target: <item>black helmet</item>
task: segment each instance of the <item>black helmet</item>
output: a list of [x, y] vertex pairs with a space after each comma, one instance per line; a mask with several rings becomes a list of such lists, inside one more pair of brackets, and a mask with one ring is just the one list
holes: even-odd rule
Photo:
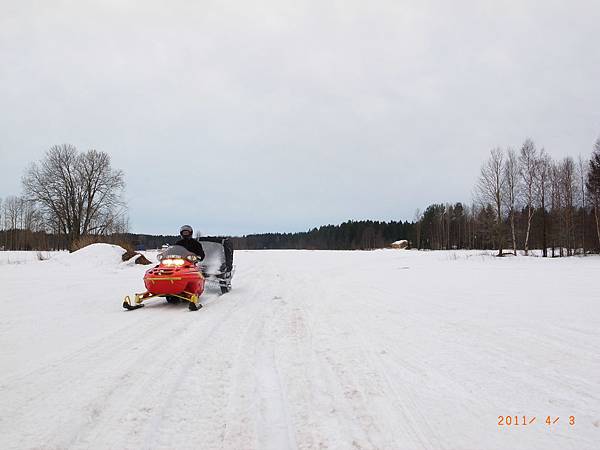
[[189, 225], [183, 225], [180, 229], [180, 235], [184, 237], [192, 237], [193, 235], [193, 230], [191, 226]]

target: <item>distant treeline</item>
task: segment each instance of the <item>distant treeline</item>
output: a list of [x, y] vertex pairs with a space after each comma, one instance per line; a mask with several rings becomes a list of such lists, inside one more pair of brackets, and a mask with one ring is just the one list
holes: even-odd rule
[[131, 250], [140, 249], [152, 249], [161, 248], [163, 244], [173, 245], [180, 237], [178, 236], [152, 235], [145, 234], [123, 233], [115, 233], [107, 235], [88, 235], [81, 237], [74, 243], [71, 243], [67, 235], [48, 233], [44, 231], [32, 231], [25, 229], [12, 229], [4, 230], [0, 229], [0, 250], [41, 250], [45, 251], [54, 250], [75, 250], [89, 244], [99, 242], [114, 244], [119, 245]]
[[388, 247], [392, 242], [402, 239], [408, 239], [412, 236], [413, 224], [409, 222], [395, 221], [385, 222], [365, 220], [363, 221], [348, 221], [338, 225], [328, 225], [319, 227], [306, 232], [290, 233], [274, 233], [256, 234], [239, 237], [233, 237], [234, 248], [239, 249], [308, 249], [331, 250], [361, 250]]
[[[441, 250], [448, 249], [497, 249], [499, 256], [508, 251], [516, 255], [518, 250], [542, 249], [544, 256], [568, 256], [600, 251], [600, 139], [595, 143], [590, 159], [581, 156], [576, 160], [570, 157], [555, 160], [543, 149], [538, 150], [532, 140], [526, 139], [519, 150], [494, 148], [481, 168], [471, 204], [457, 203], [431, 204], [421, 214], [418, 210], [413, 221], [348, 221], [338, 225], [327, 225], [304, 232], [255, 234], [231, 238], [236, 249], [289, 249], [364, 250], [388, 247], [394, 240], [409, 240], [411, 248]], [[86, 197], [81, 193], [81, 199], [56, 217], [41, 205], [40, 201], [26, 196], [0, 199], [0, 250], [74, 250], [94, 242], [114, 243], [130, 249], [152, 249], [176, 242], [180, 236], [170, 236], [126, 233], [128, 223], [117, 213], [121, 205], [116, 197], [106, 206], [103, 214], [92, 214], [93, 220], [73, 219], [72, 209], [79, 211]], [[61, 147], [50, 150], [47, 158], [73, 158], [75, 168], [97, 164], [104, 173], [113, 173], [107, 155], [93, 151], [78, 156], [74, 149]], [[112, 182], [106, 188], [109, 193], [122, 187], [122, 175], [117, 171]], [[26, 193], [39, 188], [34, 181], [40, 179], [31, 168], [31, 183], [26, 184]], [[88, 179], [83, 177], [80, 181], [85, 186]]]
[[[371, 221], [364, 221], [348, 221], [339, 225], [329, 225], [316, 228], [306, 232], [290, 233], [275, 233], [255, 234], [238, 237], [231, 237], [235, 249], [311, 249], [334, 250], [361, 250], [387, 247], [394, 241], [401, 239], [410, 240], [415, 226], [409, 222], [393, 221], [389, 222]], [[0, 249], [13, 250], [57, 250], [69, 248], [68, 239], [57, 235], [14, 229], [16, 230], [0, 231]], [[167, 244], [172, 245], [181, 237], [177, 236], [139, 234], [129, 233], [120, 233], [103, 236], [89, 236], [81, 241], [77, 248], [93, 242], [105, 242], [118, 244], [133, 249], [155, 249]]]
[[[496, 213], [491, 205], [483, 206], [473, 205], [469, 207], [457, 204], [434, 204], [429, 206], [422, 215], [420, 220], [413, 225], [412, 245], [416, 248], [439, 250], [456, 249], [498, 249], [499, 243], [496, 221]], [[600, 249], [594, 212], [589, 209], [573, 208], [567, 221], [564, 211], [556, 209], [548, 211], [537, 208], [532, 212], [531, 223], [529, 227], [528, 248], [535, 249], [543, 249], [545, 245], [551, 256], [565, 256], [569, 254], [596, 252]], [[526, 207], [514, 212], [514, 224], [516, 249], [524, 250], [527, 234], [529, 213]], [[510, 219], [506, 216], [501, 223], [500, 238], [504, 244], [508, 243], [512, 252], [512, 236]]]

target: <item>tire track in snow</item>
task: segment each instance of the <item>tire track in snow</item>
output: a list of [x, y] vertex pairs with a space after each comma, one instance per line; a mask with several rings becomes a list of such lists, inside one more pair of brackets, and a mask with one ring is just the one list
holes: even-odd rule
[[[307, 308], [306, 300], [311, 297], [299, 291], [302, 300], [295, 303], [285, 320], [293, 324], [298, 331], [291, 333], [293, 346], [287, 353], [302, 354], [304, 360], [313, 360], [311, 372], [317, 369], [317, 375], [311, 375], [320, 382], [312, 380], [302, 389], [315, 389], [314, 384], [324, 386], [333, 397], [321, 397], [330, 404], [332, 414], [316, 419], [333, 425], [333, 417], [346, 417], [336, 425], [342, 428], [342, 442], [346, 441], [348, 446], [377, 449], [382, 448], [392, 449], [405, 447], [412, 448], [443, 448], [436, 434], [408, 395], [401, 395], [397, 392], [384, 367], [370, 357], [369, 350], [364, 344], [370, 340], [361, 332], [362, 327], [356, 325], [354, 320], [349, 321], [343, 318], [350, 317], [355, 320], [359, 315], [343, 314], [341, 320], [337, 311], [340, 305], [333, 302], [333, 310], [327, 310], [328, 297], [348, 298], [347, 307], [352, 307], [353, 294], [336, 291], [335, 279], [330, 277], [328, 285], [315, 285], [315, 277], [310, 282], [319, 294], [318, 300], [320, 321], [315, 321], [315, 308]], [[310, 447], [317, 445], [327, 445], [317, 433], [309, 438], [304, 432], [303, 442]], [[302, 429], [311, 428], [311, 419], [305, 418]], [[304, 402], [315, 401], [301, 393]], [[317, 331], [319, 335], [318, 342], [311, 342]], [[313, 332], [311, 324], [316, 324], [318, 330]], [[395, 408], [391, 406], [390, 398], [394, 399]], [[344, 290], [352, 290], [351, 286], [345, 285]], [[324, 404], [318, 406], [322, 410], [326, 409]], [[326, 436], [331, 437], [331, 428]], [[354, 424], [350, 429], [347, 424]]]
[[[399, 383], [391, 378], [380, 357], [371, 350], [373, 349], [368, 349], [358, 340], [365, 360], [369, 362], [369, 366], [376, 370], [377, 377], [382, 379], [387, 388], [385, 390], [386, 394], [393, 398], [398, 408], [389, 407], [388, 411], [393, 416], [396, 411], [400, 411], [404, 419], [401, 423], [406, 424], [409, 431], [421, 443], [419, 448], [430, 449], [442, 449], [446, 448], [441, 438], [435, 429], [431, 424], [413, 399], [413, 395], [407, 389], [401, 389], [402, 383]], [[355, 331], [359, 330], [355, 327]]]
[[[82, 353], [83, 358], [73, 360], [68, 367], [63, 367], [57, 375], [68, 373], [68, 378], [54, 382], [44, 379], [41, 384], [53, 387], [45, 403], [60, 403], [71, 397], [70, 409], [57, 424], [54, 419], [54, 428], [44, 442], [56, 442], [59, 447], [76, 448], [81, 445], [88, 446], [87, 437], [100, 427], [103, 422], [112, 420], [123, 423], [122, 408], [133, 392], [140, 389], [148, 378], [152, 378], [152, 373], [146, 370], [157, 357], [162, 359], [160, 366], [164, 374], [168, 369], [168, 364], [173, 358], [172, 353], [164, 350], [171, 342], [172, 336], [184, 336], [189, 323], [179, 322], [175, 328], [172, 323], [164, 322], [161, 327], [153, 327], [148, 340], [138, 344], [138, 349], [134, 351], [129, 342], [123, 342], [123, 338], [119, 336], [110, 339], [93, 353]], [[82, 372], [82, 368], [95, 367], [91, 373]], [[112, 431], [112, 435], [120, 433], [118, 429]], [[41, 410], [53, 411], [46, 407]], [[33, 405], [27, 405], [31, 410]], [[37, 421], [45, 422], [49, 419]]]
[[[243, 323], [247, 321], [248, 312], [253, 312], [255, 308], [255, 300], [260, 290], [260, 286], [251, 284], [252, 290], [245, 291], [244, 277], [252, 278], [256, 269], [249, 268], [232, 292], [214, 301], [216, 307], [221, 302], [225, 302], [230, 306], [226, 312], [210, 321], [215, 323], [209, 332], [193, 337], [197, 344], [191, 347], [189, 353], [169, 377], [169, 381], [161, 385], [161, 396], [148, 419], [143, 436], [143, 448], [160, 448], [189, 447], [190, 442], [202, 442], [203, 447], [213, 448], [219, 445], [223, 438], [223, 429], [226, 418], [223, 413], [226, 400], [225, 393], [231, 369], [231, 344], [236, 343], [237, 322]], [[185, 439], [180, 444], [177, 439]], [[204, 308], [210, 308], [211, 303]]]
[[[259, 424], [258, 435], [259, 448], [269, 450], [279, 450], [296, 448], [296, 444], [289, 428], [291, 421], [288, 410], [287, 402], [275, 356], [274, 337], [274, 325], [277, 315], [272, 307], [270, 307], [271, 312], [263, 316], [255, 337], [255, 365], [254, 369], [257, 379], [257, 392], [259, 399], [259, 411], [262, 418]], [[273, 300], [265, 300], [270, 303]]]
[[[162, 400], [170, 391], [170, 387], [181, 382], [176, 376], [181, 372], [181, 368], [193, 363], [194, 347], [188, 344], [194, 342], [201, 336], [209, 335], [218, 324], [208, 329], [200, 327], [196, 317], [192, 317], [180, 328], [181, 332], [174, 335], [168, 333], [161, 347], [149, 347], [145, 352], [144, 358], [146, 362], [142, 365], [143, 375], [129, 386], [123, 387], [116, 385], [110, 387], [109, 395], [103, 396], [103, 404], [102, 413], [94, 419], [92, 427], [84, 426], [76, 437], [77, 442], [72, 447], [77, 448], [80, 444], [85, 448], [89, 442], [105, 442], [107, 435], [111, 439], [106, 443], [106, 447], [112, 447], [111, 442], [128, 442], [131, 438], [131, 431], [135, 437], [131, 445], [138, 448], [143, 440], [142, 435], [152, 423], [151, 417], [156, 409], [161, 407]], [[115, 439], [115, 430], [119, 426], [123, 431], [116, 432], [122, 434], [119, 439]], [[202, 312], [190, 312], [186, 309], [182, 314], [198, 315]], [[219, 314], [224, 317], [230, 309], [226, 309]], [[136, 367], [141, 363], [137, 360]]]
[[[86, 344], [83, 348], [28, 373], [11, 378], [10, 384], [4, 383], [4, 387], [14, 399], [11, 406], [6, 402], [4, 417], [9, 416], [12, 421], [23, 423], [33, 420], [49, 425], [38, 427], [30, 433], [23, 432], [20, 441], [57, 442], [58, 447], [77, 446], [104, 421], [116, 420], [122, 422], [118, 414], [131, 398], [131, 392], [137, 390], [158, 373], [147, 369], [153, 366], [160, 369], [159, 374], [167, 373], [177, 356], [177, 352], [167, 350], [175, 341], [183, 343], [186, 339], [186, 332], [196, 320], [189, 317], [178, 322], [165, 320], [165, 311], [155, 311], [163, 308], [153, 303], [137, 313], [123, 312], [123, 314], [135, 314], [137, 321], [119, 329], [100, 339]], [[58, 417], [50, 405], [64, 403], [67, 398], [72, 398], [71, 411], [59, 411]], [[202, 314], [202, 312], [172, 311], [173, 307], [169, 305], [170, 313], [167, 318], [185, 317], [178, 314]], [[139, 337], [139, 342], [124, 338], [127, 330], [131, 333], [132, 328]], [[20, 413], [25, 409], [43, 415], [36, 419], [29, 414]], [[95, 367], [92, 372], [82, 372], [82, 368]], [[78, 392], [82, 392], [81, 398], [73, 395]], [[151, 311], [161, 315], [152, 317]], [[138, 351], [132, 351], [137, 345]], [[107, 415], [116, 417], [109, 419]], [[37, 389], [43, 385], [43, 390]]]
[[[160, 404], [153, 412], [151, 416], [148, 420], [148, 424], [144, 438], [142, 448], [152, 448], [158, 440], [164, 420], [171, 416], [169, 413], [176, 405], [178, 398], [178, 390], [184, 390], [189, 396], [187, 381], [190, 377], [195, 365], [202, 362], [198, 351], [198, 347], [189, 346], [188, 354], [181, 356], [182, 363], [177, 370], [173, 370], [168, 383], [162, 383], [162, 392]], [[244, 307], [243, 303], [239, 301], [231, 306], [222, 316], [220, 320], [216, 320], [214, 324], [207, 333], [195, 336], [190, 341], [198, 341], [200, 346], [210, 346], [209, 342], [218, 331], [228, 325], [229, 317], [235, 314]]]
[[263, 279], [259, 280], [261, 288], [250, 314], [242, 325], [243, 330], [234, 357], [236, 363], [232, 379], [232, 386], [228, 397], [226, 414], [228, 418], [224, 431], [221, 448], [230, 449], [251, 449], [256, 448], [279, 449], [296, 448], [289, 417], [286, 397], [282, 385], [274, 355], [273, 339], [275, 339], [273, 325], [275, 318], [273, 307], [274, 292], [279, 286], [280, 281], [279, 268], [263, 267]]
[[[389, 373], [379, 353], [373, 346], [373, 336], [381, 332], [375, 328], [365, 328], [365, 317], [361, 317], [361, 322], [357, 321], [358, 315], [345, 315], [342, 320], [343, 327], [349, 334], [360, 355], [360, 369], [357, 374], [362, 377], [366, 384], [373, 384], [374, 389], [387, 398], [393, 400], [394, 408], [389, 401], [385, 409], [385, 417], [392, 417], [399, 416], [396, 421], [400, 428], [413, 438], [416, 448], [431, 449], [441, 449], [445, 448], [443, 440], [416, 403], [414, 399], [414, 394], [403, 388], [404, 382], [394, 379]], [[368, 298], [368, 306], [371, 311], [386, 311], [390, 303], [381, 302], [378, 296], [373, 296]], [[371, 286], [374, 292], [385, 293], [385, 298], [393, 298], [393, 293], [388, 292], [379, 286]], [[417, 369], [424, 374], [429, 370], [421, 364]], [[395, 339], [388, 339], [388, 343], [394, 343]], [[403, 347], [406, 352], [409, 348], [410, 344]], [[355, 288], [350, 284], [349, 288], [354, 292]], [[415, 314], [409, 314], [414, 318], [410, 321], [415, 321]], [[372, 344], [368, 348], [367, 343]], [[357, 298], [353, 296], [348, 298]]]
[[[285, 285], [293, 287], [282, 295], [275, 312], [280, 330], [277, 336], [275, 358], [279, 367], [280, 381], [287, 399], [289, 422], [294, 424], [295, 440], [300, 448], [345, 448], [353, 446], [357, 448], [392, 448], [394, 447], [378, 445], [384, 441], [373, 426], [374, 420], [368, 417], [368, 406], [363, 404], [358, 407], [354, 395], [355, 389], [347, 390], [347, 384], [341, 383], [330, 363], [323, 360], [322, 353], [314, 339], [316, 335], [313, 326], [315, 322], [307, 312], [307, 300], [312, 297], [306, 293], [306, 288], [327, 291], [326, 288], [315, 283], [315, 278], [304, 274], [293, 273]], [[330, 316], [323, 319], [333, 324], [336, 320]], [[324, 299], [319, 295], [319, 301]]]
[[[36, 395], [36, 390], [31, 388], [38, 384], [45, 384], [53, 386], [53, 391], [60, 390], [62, 385], [66, 385], [66, 391], [72, 387], [81, 375], [76, 369], [82, 364], [82, 360], [101, 361], [105, 360], [115, 349], [120, 351], [130, 349], [133, 345], [123, 338], [124, 332], [131, 325], [127, 325], [114, 332], [90, 343], [66, 356], [51, 361], [36, 369], [23, 374], [16, 375], [3, 382], [2, 388], [23, 401], [39, 399]], [[148, 331], [155, 327], [155, 323], [149, 323], [142, 331]], [[19, 405], [11, 412], [15, 414], [19, 412]], [[63, 377], [65, 372], [68, 374], [67, 378]], [[21, 407], [30, 406], [24, 403]], [[34, 395], [26, 395], [27, 392]]]
[[[346, 429], [346, 438], [352, 437], [348, 444], [358, 448], [385, 449], [399, 448], [399, 444], [394, 440], [397, 433], [392, 431], [403, 421], [391, 422], [394, 413], [384, 406], [387, 402], [386, 393], [379, 383], [376, 372], [371, 365], [365, 364], [367, 361], [354, 342], [354, 338], [347, 329], [334, 326], [331, 334], [339, 334], [345, 343], [336, 342], [333, 350], [327, 349], [316, 351], [317, 361], [322, 378], [327, 381], [330, 391], [334, 394], [333, 405], [334, 410], [344, 417], [342, 424]], [[413, 437], [410, 442], [414, 445], [416, 432], [411, 427], [405, 435]]]
[[[204, 347], [217, 330], [226, 325], [229, 317], [246, 304], [242, 300], [234, 301], [236, 293], [223, 296], [215, 295], [203, 301], [204, 308], [196, 312], [181, 312], [190, 315], [190, 319], [184, 326], [185, 334], [174, 339], [167, 339], [166, 344], [173, 350], [149, 349], [149, 355], [171, 355], [167, 360], [159, 361], [152, 360], [146, 367], [150, 367], [151, 371], [145, 374], [144, 381], [137, 383], [134, 390], [127, 393], [117, 405], [111, 405], [111, 409], [124, 415], [133, 416], [132, 422], [142, 424], [134, 429], [134, 438], [132, 443], [134, 447], [152, 448], [158, 444], [163, 421], [170, 418], [169, 410], [173, 407], [176, 392], [180, 389], [186, 390], [186, 381], [192, 368], [199, 360], [198, 351]], [[101, 439], [103, 432], [120, 425], [110, 423], [115, 420], [108, 416], [102, 425], [96, 424], [95, 439]], [[127, 442], [129, 436], [123, 436], [121, 442]], [[214, 324], [207, 329], [199, 325]]]

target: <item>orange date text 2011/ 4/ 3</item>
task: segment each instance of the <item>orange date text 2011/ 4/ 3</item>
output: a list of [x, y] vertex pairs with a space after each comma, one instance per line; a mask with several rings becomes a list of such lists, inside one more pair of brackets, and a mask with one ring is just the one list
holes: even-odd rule
[[498, 426], [528, 426], [540, 423], [549, 426], [557, 425], [562, 422], [566, 422], [570, 427], [575, 425], [575, 416], [570, 416], [562, 421], [560, 416], [547, 416], [541, 417], [539, 421], [537, 416], [517, 415], [508, 415], [504, 416], [500, 416], [497, 416], [498, 420]]

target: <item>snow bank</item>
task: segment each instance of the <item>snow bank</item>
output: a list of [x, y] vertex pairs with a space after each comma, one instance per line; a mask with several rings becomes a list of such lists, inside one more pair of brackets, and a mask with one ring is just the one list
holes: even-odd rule
[[84, 265], [92, 265], [96, 266], [109, 265], [117, 265], [122, 264], [122, 256], [126, 251], [125, 249], [117, 245], [102, 243], [95, 243], [87, 246], [68, 255], [60, 260], [63, 264], [75, 266]]

